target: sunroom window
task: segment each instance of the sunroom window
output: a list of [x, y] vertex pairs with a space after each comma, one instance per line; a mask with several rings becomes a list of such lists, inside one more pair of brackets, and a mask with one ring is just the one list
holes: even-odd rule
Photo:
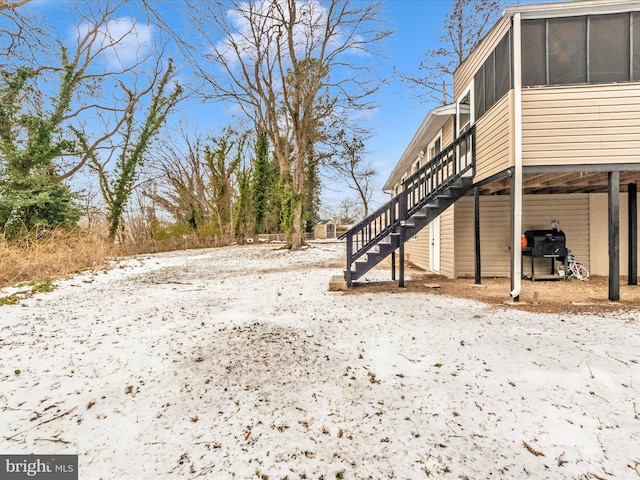
[[496, 90], [495, 101], [497, 101], [511, 89], [512, 83], [511, 52], [511, 37], [510, 32], [500, 41], [495, 50], [495, 88]]
[[632, 22], [633, 42], [632, 41], [633, 49], [633, 74], [632, 78], [635, 82], [640, 80], [640, 12], [634, 12], [631, 18]]
[[511, 89], [512, 83], [511, 52], [511, 32], [509, 31], [502, 39], [477, 72], [474, 78], [474, 102], [475, 108], [474, 112], [476, 121], [487, 111]]
[[589, 66], [590, 77], [589, 81], [593, 83], [604, 82], [628, 81], [630, 69], [630, 37], [629, 18], [628, 14], [609, 15], [597, 16], [590, 19], [589, 42], [590, 61]]
[[546, 76], [546, 20], [534, 20], [522, 22], [522, 85], [544, 85], [547, 83]]
[[640, 12], [529, 20], [522, 21], [522, 86], [581, 84], [640, 80]]
[[569, 18], [548, 19], [548, 63], [549, 67], [548, 80], [549, 84], [564, 84], [587, 83], [587, 54], [586, 50], [587, 26], [586, 17], [573, 17]]

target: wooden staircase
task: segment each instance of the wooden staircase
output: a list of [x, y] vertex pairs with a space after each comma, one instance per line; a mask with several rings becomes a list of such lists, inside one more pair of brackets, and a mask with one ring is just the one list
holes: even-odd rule
[[475, 167], [475, 127], [472, 126], [445, 149], [403, 182], [402, 191], [383, 206], [368, 216], [339, 238], [346, 239], [347, 260], [344, 275], [348, 288], [352, 287], [354, 281], [360, 278], [393, 252], [400, 249], [402, 257], [404, 243], [415, 235], [449, 207], [473, 188], [473, 178]]

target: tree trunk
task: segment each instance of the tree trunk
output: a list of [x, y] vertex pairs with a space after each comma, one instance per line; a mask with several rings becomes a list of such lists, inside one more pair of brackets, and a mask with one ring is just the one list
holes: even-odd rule
[[356, 184], [359, 195], [360, 195], [363, 206], [364, 211], [363, 215], [363, 219], [367, 217], [369, 213], [368, 201], [367, 200], [366, 193], [362, 187], [360, 185], [357, 180], [358, 179], [354, 179]]
[[302, 219], [304, 198], [305, 190], [304, 173], [306, 150], [300, 146], [307, 145], [307, 138], [303, 136], [296, 140], [296, 149], [294, 153], [293, 168], [293, 190], [295, 203], [293, 207], [292, 218], [293, 223], [292, 227], [291, 250], [299, 250], [304, 243], [302, 232]]
[[304, 243], [302, 236], [302, 210], [303, 206], [301, 197], [297, 197], [295, 206], [293, 212], [293, 229], [291, 241], [291, 250], [299, 250]]

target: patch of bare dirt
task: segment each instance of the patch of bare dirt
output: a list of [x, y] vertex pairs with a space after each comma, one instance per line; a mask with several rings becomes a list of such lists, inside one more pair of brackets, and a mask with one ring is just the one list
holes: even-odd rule
[[423, 292], [477, 300], [494, 305], [540, 313], [588, 313], [599, 314], [623, 310], [631, 310], [640, 311], [640, 286], [629, 286], [626, 278], [622, 278], [620, 284], [620, 301], [613, 302], [608, 300], [608, 277], [592, 276], [587, 281], [569, 280], [532, 281], [523, 279], [519, 302], [512, 302], [509, 295], [511, 281], [507, 278], [483, 278], [481, 285], [474, 285], [474, 278], [463, 278], [452, 280], [440, 275], [429, 274], [414, 265], [408, 265], [405, 270], [405, 288], [399, 288], [397, 281], [369, 282], [355, 283], [352, 293], [357, 294], [369, 292]]

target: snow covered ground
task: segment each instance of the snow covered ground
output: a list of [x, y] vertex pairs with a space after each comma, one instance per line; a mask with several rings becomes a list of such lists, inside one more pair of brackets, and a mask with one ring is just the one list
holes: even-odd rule
[[121, 262], [108, 272], [88, 273], [58, 283], [55, 291], [35, 296], [16, 306], [0, 306], [0, 453], [80, 454], [80, 479], [353, 479], [486, 478], [623, 479], [640, 478], [640, 322], [635, 312], [601, 316], [541, 315], [492, 307], [471, 301], [430, 294], [327, 292], [329, 277], [340, 274], [344, 245], [320, 242], [296, 253], [271, 245], [225, 248], [142, 256]]

